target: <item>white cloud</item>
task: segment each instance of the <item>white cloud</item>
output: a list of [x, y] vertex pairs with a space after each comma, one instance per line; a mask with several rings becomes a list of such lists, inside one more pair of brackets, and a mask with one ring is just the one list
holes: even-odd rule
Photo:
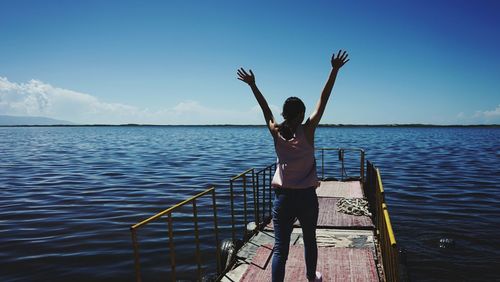
[[499, 119], [500, 117], [500, 103], [496, 108], [492, 110], [480, 111], [476, 111], [476, 114], [475, 112], [474, 117], [476, 117], [488, 119]]
[[181, 102], [174, 107], [173, 110], [177, 113], [179, 114], [184, 113], [195, 113], [210, 112], [210, 109], [204, 107], [199, 104], [199, 102], [195, 101], [188, 100], [188, 101]]
[[111, 122], [119, 121], [118, 117], [122, 117], [141, 111], [135, 107], [116, 103], [107, 103], [99, 101], [96, 97], [83, 93], [56, 87], [38, 80], [31, 80], [26, 83], [19, 83], [11, 82], [6, 78], [0, 76], [0, 113], [10, 115], [44, 116], [78, 122], [94, 123], [107, 122], [100, 119], [106, 117], [116, 117]]
[[[183, 101], [171, 108], [154, 111], [120, 103], [110, 103], [101, 101], [92, 95], [53, 86], [38, 80], [31, 80], [26, 83], [14, 83], [4, 77], [0, 77], [0, 114], [9, 115], [42, 116], [70, 121], [83, 124], [112, 124], [133, 123], [156, 124], [261, 124], [262, 115], [258, 106], [242, 111], [230, 108], [226, 109], [211, 108], [203, 105], [196, 101], [189, 100]], [[278, 114], [277, 107], [271, 106], [274, 112]]]
[[457, 114], [457, 118], [461, 123], [470, 124], [500, 124], [500, 105], [498, 105], [495, 109], [491, 110], [479, 110], [474, 113], [469, 115], [464, 113], [465, 112], [459, 112], [461, 113]]

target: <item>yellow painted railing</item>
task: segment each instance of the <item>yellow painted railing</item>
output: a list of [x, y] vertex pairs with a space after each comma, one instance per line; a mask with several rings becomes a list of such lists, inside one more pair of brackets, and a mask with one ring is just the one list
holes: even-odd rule
[[[135, 265], [136, 281], [142, 281], [139, 251], [139, 243], [137, 233], [140, 228], [154, 221], [167, 217], [170, 255], [171, 267], [171, 281], [176, 281], [176, 267], [175, 244], [173, 234], [172, 217], [172, 213], [181, 207], [192, 203], [192, 211], [194, 226], [194, 237], [195, 237], [197, 272], [198, 280], [201, 281], [202, 277], [199, 233], [197, 199], [206, 195], [211, 194], [212, 198], [213, 219], [214, 225], [214, 234], [217, 247], [219, 245], [216, 201], [215, 192], [215, 187], [211, 187], [204, 191], [167, 209], [152, 216], [130, 227], [134, 252], [134, 259]], [[219, 260], [219, 248], [216, 248], [216, 254], [217, 268], [218, 274], [221, 270]]]
[[365, 195], [367, 195], [374, 214], [374, 219], [377, 232], [377, 238], [380, 245], [381, 256], [386, 281], [392, 282], [395, 281], [399, 281], [399, 253], [389, 214], [385, 200], [384, 189], [379, 169], [375, 167], [372, 163], [367, 162], [367, 178], [366, 183], [369, 190]]

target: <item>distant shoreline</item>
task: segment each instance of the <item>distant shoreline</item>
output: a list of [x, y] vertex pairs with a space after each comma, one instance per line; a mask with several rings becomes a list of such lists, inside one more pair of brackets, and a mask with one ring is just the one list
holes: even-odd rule
[[[117, 125], [107, 124], [87, 124], [81, 125], [73, 124], [69, 125], [61, 124], [56, 124], [52, 125], [0, 125], [0, 127], [265, 127], [265, 125], [247, 125], [225, 124], [203, 125], [162, 125], [140, 124], [121, 124]], [[343, 127], [347, 128], [351, 127], [355, 128], [362, 127], [370, 127], [374, 128], [379, 127], [389, 128], [396, 127], [419, 128], [426, 128], [435, 127], [439, 128], [444, 127], [470, 127], [495, 128], [500, 127], [500, 124], [486, 124], [464, 125], [447, 125], [425, 124], [357, 124], [320, 124], [319, 127], [332, 127], [334, 128], [339, 127]]]

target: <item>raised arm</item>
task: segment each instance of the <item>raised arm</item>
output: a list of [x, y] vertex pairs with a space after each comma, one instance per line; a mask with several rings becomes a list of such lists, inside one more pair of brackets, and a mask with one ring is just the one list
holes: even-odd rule
[[309, 120], [305, 123], [308, 124], [309, 129], [313, 134], [315, 129], [318, 125], [324, 112], [336, 79], [339, 70], [343, 65], [349, 61], [346, 51], [339, 50], [338, 55], [333, 54], [331, 61], [332, 68], [327, 81], [322, 92], [319, 100], [314, 111], [309, 118]]
[[239, 75], [238, 79], [246, 83], [250, 86], [253, 93], [263, 112], [266, 124], [270, 131], [273, 135], [277, 132], [277, 128], [274, 117], [270, 109], [266, 100], [256, 85], [255, 80], [255, 76], [250, 69], [248, 74], [242, 67], [237, 71], [238, 77]]

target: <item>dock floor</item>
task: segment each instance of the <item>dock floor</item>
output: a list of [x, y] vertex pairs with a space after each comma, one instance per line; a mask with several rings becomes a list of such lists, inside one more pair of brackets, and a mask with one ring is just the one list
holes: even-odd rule
[[[318, 251], [318, 262], [317, 271], [322, 273], [323, 281], [380, 281], [377, 261], [373, 223], [369, 217], [347, 215], [336, 212], [336, 202], [340, 197], [353, 198], [364, 196], [360, 181], [343, 182], [335, 181], [322, 182], [317, 192], [319, 198], [320, 210], [317, 233]], [[274, 236], [272, 223], [254, 236], [240, 248], [236, 256], [236, 262], [231, 269], [220, 281], [271, 281], [272, 248], [274, 243]], [[293, 230], [291, 237], [290, 250], [286, 268], [285, 281], [306, 281], [305, 270], [304, 253], [301, 228], [298, 224]]]

